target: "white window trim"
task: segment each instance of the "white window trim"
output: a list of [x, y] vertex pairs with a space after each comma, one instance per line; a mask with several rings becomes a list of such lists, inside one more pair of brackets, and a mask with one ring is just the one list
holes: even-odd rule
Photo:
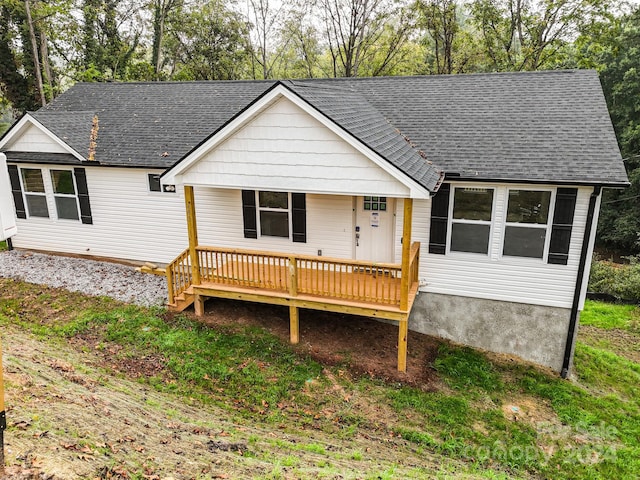
[[[292, 241], [293, 237], [292, 212], [292, 197], [291, 192], [287, 192], [287, 202], [288, 208], [286, 209], [267, 207], [261, 207], [260, 204], [259, 193], [272, 191], [274, 190], [255, 190], [256, 206], [256, 219], [258, 238], [265, 238], [286, 241]], [[289, 236], [287, 237], [271, 235], [262, 235], [262, 228], [260, 218], [260, 211], [287, 212], [288, 220], [288, 230]], [[278, 192], [282, 194], [286, 192]]]
[[[494, 226], [496, 219], [496, 205], [498, 194], [498, 188], [494, 185], [478, 187], [478, 185], [452, 184], [449, 194], [448, 218], [446, 248], [446, 255], [471, 257], [476, 259], [481, 258], [489, 259], [491, 256], [491, 250], [494, 234]], [[478, 220], [456, 219], [453, 218], [455, 191], [457, 189], [464, 189], [467, 188], [480, 188], [493, 191], [491, 213], [491, 221]], [[455, 223], [463, 224], [486, 225], [490, 226], [487, 250], [486, 254], [480, 253], [456, 251], [451, 249], [452, 225]]]
[[[51, 183], [51, 189], [53, 198], [53, 202], [55, 213], [56, 220], [67, 221], [81, 221], [81, 215], [79, 203], [78, 192], [75, 175], [73, 169], [63, 168], [49, 168], [48, 173], [49, 179]], [[54, 188], [53, 181], [52, 171], [70, 171], [74, 189], [75, 194], [68, 194], [56, 193]], [[58, 214], [57, 207], [55, 200], [56, 197], [69, 198], [74, 198], [75, 202], [77, 215], [77, 219], [60, 218]]]
[[[555, 203], [557, 188], [528, 186], [510, 186], [506, 188], [503, 217], [502, 226], [502, 232], [500, 240], [500, 259], [507, 261], [530, 262], [547, 264], [549, 251], [550, 241], [555, 211]], [[549, 201], [550, 202], [547, 221], [546, 225], [542, 224], [529, 224], [517, 222], [507, 222], [509, 195], [510, 191], [546, 191], [551, 193]], [[506, 226], [529, 228], [546, 229], [544, 249], [542, 258], [518, 256], [504, 255], [504, 242], [506, 234]]]
[[[40, 167], [30, 166], [21, 167], [19, 169], [19, 179], [21, 186], [25, 211], [28, 219], [36, 219], [45, 221], [48, 220], [52, 220], [52, 213], [47, 191], [47, 180], [44, 169]], [[43, 183], [44, 193], [27, 191], [23, 175], [23, 170], [38, 170], [40, 171]], [[46, 205], [47, 205], [48, 217], [36, 216], [32, 216], [27, 199], [27, 195], [40, 196], [45, 197]]]
[[[39, 221], [51, 221], [55, 222], [59, 221], [66, 222], [81, 223], [81, 215], [79, 203], [78, 192], [75, 175], [72, 168], [65, 168], [64, 166], [46, 167], [25, 165], [19, 167], [19, 177], [27, 219]], [[63, 194], [59, 194], [54, 192], [51, 170], [62, 171], [70, 171], [72, 175], [73, 185], [74, 185], [75, 195]], [[75, 198], [78, 215], [78, 219], [71, 219], [59, 218], [55, 198], [57, 196], [68, 198]], [[44, 193], [34, 192], [28, 192], [25, 187], [22, 172], [22, 170], [40, 170], [42, 176], [44, 188]], [[45, 196], [49, 217], [44, 217], [32, 216], [30, 212], [27, 200], [27, 195], [36, 195]]]

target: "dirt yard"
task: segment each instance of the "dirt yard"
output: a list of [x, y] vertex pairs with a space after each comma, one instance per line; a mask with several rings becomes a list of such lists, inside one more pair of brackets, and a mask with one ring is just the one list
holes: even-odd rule
[[[432, 337], [409, 331], [408, 344], [407, 373], [397, 372], [397, 348], [398, 326], [366, 318], [312, 310], [300, 310], [300, 344], [296, 347], [300, 352], [309, 354], [320, 362], [331, 365], [342, 364], [348, 365], [351, 372], [428, 388], [435, 379], [434, 372], [430, 366], [437, 355], [437, 350], [441, 342]], [[286, 307], [245, 303], [216, 299], [210, 299], [205, 306], [206, 315], [201, 320], [210, 325], [253, 325], [265, 328], [285, 341], [289, 341], [289, 313]]]
[[[433, 476], [443, 468], [453, 475], [457, 471], [468, 471], [468, 466], [417, 450], [413, 445], [382, 430], [363, 432], [344, 438], [312, 428], [291, 431], [290, 426], [255, 423], [245, 418], [231, 418], [229, 411], [160, 393], [139, 381], [140, 377], [157, 374], [163, 365], [154, 358], [126, 358], [93, 344], [90, 335], [75, 337], [69, 343], [58, 340], [42, 340], [11, 327], [2, 331], [8, 426], [5, 437], [8, 479], [81, 479], [302, 478], [423, 478]], [[428, 386], [435, 379], [428, 365], [438, 347], [435, 341], [425, 336], [410, 333], [409, 374], [400, 374], [395, 370], [397, 327], [365, 319], [303, 312], [301, 316], [301, 342], [298, 348], [330, 364], [347, 364], [360, 373]], [[206, 323], [257, 324], [288, 339], [287, 310], [225, 301], [207, 303]], [[384, 418], [390, 414], [369, 403], [361, 403], [356, 392], [343, 392], [357, 409], [367, 409], [371, 415]], [[142, 476], [132, 476], [132, 472], [145, 472]]]

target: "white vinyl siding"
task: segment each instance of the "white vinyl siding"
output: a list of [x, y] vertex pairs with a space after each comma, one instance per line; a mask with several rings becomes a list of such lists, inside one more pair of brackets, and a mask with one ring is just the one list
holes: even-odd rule
[[[15, 247], [164, 263], [169, 262], [188, 246], [184, 199], [182, 188], [175, 194], [160, 195], [148, 191], [148, 170], [85, 166], [93, 220], [93, 225], [84, 225], [80, 222], [68, 221], [54, 221], [48, 218], [17, 219], [19, 233], [13, 239]], [[195, 198], [199, 240], [200, 244], [316, 255], [320, 248], [324, 256], [351, 258], [353, 246], [352, 233], [352, 198], [345, 196], [306, 195], [307, 243], [293, 243], [287, 239], [275, 237], [264, 237], [257, 239], [244, 239], [243, 232], [241, 190], [195, 188]], [[56, 210], [51, 195], [48, 206], [51, 213]]]
[[260, 190], [291, 191], [307, 193], [328, 193], [358, 195], [369, 195], [372, 191], [384, 196], [408, 196], [408, 188], [343, 140], [336, 134], [284, 97], [259, 114], [212, 151], [207, 154], [182, 175], [183, 184], [220, 186], [230, 188]]
[[15, 151], [56, 153], [69, 153], [69, 149], [66, 149], [35, 125], [31, 124], [25, 128], [23, 133], [15, 140], [3, 148]]
[[287, 238], [267, 236], [262, 236], [256, 239], [244, 238], [242, 218], [242, 199], [240, 190], [205, 188], [195, 188], [196, 211], [198, 226], [198, 239], [200, 244], [237, 248], [312, 255], [317, 255], [318, 250], [322, 250], [322, 255], [327, 257], [352, 258], [353, 250], [353, 202], [350, 196], [321, 195], [306, 194], [306, 216], [307, 236], [306, 243], [296, 243]]
[[[586, 187], [579, 188], [571, 237], [568, 265], [549, 264], [539, 259], [519, 257], [502, 257], [502, 250], [504, 218], [506, 211], [507, 189], [521, 188], [526, 190], [527, 185], [486, 185], [496, 187], [496, 195], [493, 226], [489, 256], [451, 253], [444, 255], [429, 254], [428, 250], [431, 200], [414, 200], [413, 241], [421, 241], [421, 260], [420, 271], [421, 291], [444, 294], [520, 303], [570, 308], [572, 303], [589, 200], [592, 188]], [[398, 201], [396, 220], [396, 262], [400, 261], [403, 203]]]
[[[83, 224], [79, 221], [56, 221], [44, 218], [17, 219], [18, 233], [13, 239], [15, 247], [61, 252], [165, 263], [171, 260], [188, 245], [183, 195], [159, 195], [148, 192], [147, 171], [127, 168], [110, 168], [85, 166], [93, 221], [93, 225]], [[53, 195], [48, 197], [50, 212], [56, 212]], [[46, 166], [34, 166], [34, 168], [50, 168]]]

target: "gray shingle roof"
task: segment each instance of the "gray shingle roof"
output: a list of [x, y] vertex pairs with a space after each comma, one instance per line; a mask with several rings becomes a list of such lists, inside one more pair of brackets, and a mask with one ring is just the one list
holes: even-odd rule
[[23, 163], [51, 164], [54, 165], [79, 165], [84, 163], [72, 154], [62, 153], [25, 152], [21, 152], [7, 151], [6, 156], [8, 161]]
[[67, 112], [42, 109], [33, 113], [33, 117], [49, 129], [53, 133], [81, 155], [85, 157], [88, 155], [89, 142], [92, 128], [94, 113], [93, 111], [77, 111]]
[[362, 95], [357, 90], [346, 85], [338, 85], [325, 83], [321, 84], [314, 82], [301, 82], [297, 81], [283, 83], [314, 107], [359, 140], [430, 191], [433, 191], [441, 178], [440, 170], [424, 159], [417, 149], [413, 148], [397, 129], [387, 121], [383, 115]]
[[[592, 71], [551, 71], [543, 72], [439, 76], [307, 80], [284, 82], [287, 87], [411, 177], [431, 186], [437, 172], [426, 160], [445, 170], [448, 176], [467, 179], [623, 185], [627, 180], [597, 74]], [[168, 168], [276, 83], [272, 81], [231, 81], [225, 82], [77, 84], [35, 115], [40, 121], [84, 155], [86, 151], [89, 113], [96, 113], [100, 120], [96, 159], [103, 165]], [[404, 141], [398, 132], [409, 139], [414, 148]], [[77, 112], [78, 122], [69, 120]]]

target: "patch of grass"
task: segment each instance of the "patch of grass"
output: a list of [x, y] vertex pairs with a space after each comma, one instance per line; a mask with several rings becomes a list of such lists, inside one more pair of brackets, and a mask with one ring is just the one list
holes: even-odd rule
[[223, 329], [215, 330], [181, 315], [170, 322], [163, 320], [161, 309], [147, 309], [130, 306], [99, 313], [88, 312], [58, 329], [60, 333], [69, 336], [95, 329], [96, 325], [103, 329], [105, 340], [130, 347], [128, 354], [152, 353], [160, 355], [166, 359], [166, 365], [174, 378], [180, 381], [182, 390], [188, 391], [193, 387], [208, 392], [224, 392], [225, 396], [232, 397], [240, 410], [263, 414], [277, 414], [279, 402], [290, 399], [293, 393], [301, 391], [308, 379], [319, 377], [322, 367], [315, 362], [298, 356], [275, 336], [257, 328]]
[[576, 353], [576, 360], [579, 367], [578, 374], [580, 381], [599, 391], [616, 394], [621, 394], [630, 401], [638, 401], [640, 397], [640, 365], [614, 353], [579, 343]]
[[8, 247], [6, 241], [0, 241], [0, 252], [3, 251], [7, 250]]
[[609, 330], [612, 329], [620, 329], [640, 332], [640, 310], [637, 306], [631, 305], [620, 305], [597, 301], [586, 300], [584, 310], [580, 316], [580, 324], [587, 325]]
[[504, 387], [501, 380], [492, 363], [488, 361], [486, 357], [474, 349], [465, 347], [454, 347], [444, 344], [439, 347], [438, 356], [434, 363], [435, 368], [443, 377], [449, 386], [460, 391], [467, 391], [471, 388], [481, 389], [485, 392], [490, 393], [501, 391]]
[[[372, 431], [382, 438], [399, 437], [415, 445], [414, 450], [463, 460], [485, 478], [506, 478], [513, 475], [547, 478], [635, 478], [640, 470], [640, 364], [615, 353], [614, 346], [606, 349], [577, 342], [575, 359], [576, 381], [571, 382], [524, 363], [494, 361], [470, 348], [442, 346], [433, 365], [443, 383], [431, 391], [364, 378], [354, 380], [348, 375], [336, 375], [340, 391], [354, 392], [352, 402], [345, 402], [343, 393], [337, 394], [318, 363], [299, 355], [288, 345], [261, 328], [236, 326], [210, 328], [183, 315], [167, 316], [164, 310], [125, 306], [116, 302], [0, 279], [0, 325], [15, 325], [40, 335], [60, 339], [88, 335], [106, 349], [118, 344], [120, 359], [132, 360], [151, 355], [161, 359], [167, 370], [145, 380], [160, 390], [176, 392], [188, 401], [194, 398], [218, 404], [240, 414], [275, 423], [284, 429], [314, 428], [334, 433], [336, 441]], [[625, 337], [636, 338], [634, 323], [639, 311], [634, 307], [587, 302], [581, 323], [602, 329], [624, 329]], [[522, 405], [521, 398], [545, 411], [544, 421], [526, 417], [516, 420], [502, 412], [506, 405]], [[276, 440], [272, 443], [286, 451], [304, 451], [332, 457], [331, 450], [321, 443], [292, 443]], [[291, 456], [284, 458], [274, 468], [272, 478], [278, 478], [281, 467], [298, 467]], [[345, 449], [349, 458], [360, 461], [364, 455], [359, 450]], [[374, 478], [393, 478], [394, 469], [376, 472]], [[320, 462], [329, 468], [329, 459]], [[361, 405], [381, 408], [368, 410]]]

